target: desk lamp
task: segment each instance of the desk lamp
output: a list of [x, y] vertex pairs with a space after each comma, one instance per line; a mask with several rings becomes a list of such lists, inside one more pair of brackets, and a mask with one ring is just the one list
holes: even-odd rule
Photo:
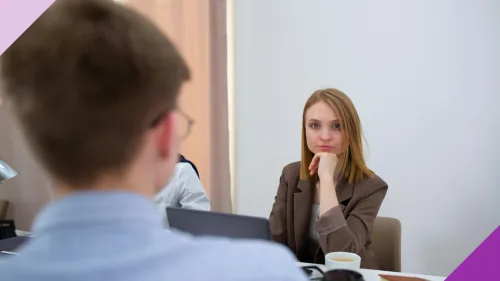
[[0, 184], [18, 175], [19, 173], [15, 170], [12, 168], [5, 162], [0, 158]]

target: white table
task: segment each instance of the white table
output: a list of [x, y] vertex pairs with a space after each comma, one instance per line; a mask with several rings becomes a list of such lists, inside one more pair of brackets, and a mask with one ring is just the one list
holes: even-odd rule
[[[360, 269], [358, 272], [362, 274], [365, 281], [380, 281], [381, 279], [379, 275], [379, 274], [392, 275], [404, 276], [411, 277], [418, 277], [426, 280], [433, 281], [443, 281], [447, 278], [445, 277], [433, 276], [403, 273], [393, 272], [374, 270], [364, 269]], [[319, 264], [311, 264], [298, 262], [297, 265], [299, 266], [303, 266], [314, 265], [319, 267], [320, 268], [325, 272], [327, 271], [325, 265]]]

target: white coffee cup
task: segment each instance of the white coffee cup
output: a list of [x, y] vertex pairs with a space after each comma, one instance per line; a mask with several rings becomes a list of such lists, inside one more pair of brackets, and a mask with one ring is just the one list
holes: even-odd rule
[[346, 269], [355, 271], [359, 271], [361, 262], [361, 257], [355, 253], [345, 252], [330, 252], [325, 255], [325, 265], [327, 270], [342, 269]]

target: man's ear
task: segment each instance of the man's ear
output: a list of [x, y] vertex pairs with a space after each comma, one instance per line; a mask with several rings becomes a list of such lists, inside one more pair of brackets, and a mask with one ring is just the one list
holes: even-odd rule
[[167, 158], [171, 156], [171, 154], [178, 154], [174, 150], [175, 143], [177, 135], [176, 134], [176, 115], [173, 111], [168, 113], [167, 113], [157, 125], [155, 129], [157, 131], [155, 132], [157, 143], [157, 147], [161, 157]]

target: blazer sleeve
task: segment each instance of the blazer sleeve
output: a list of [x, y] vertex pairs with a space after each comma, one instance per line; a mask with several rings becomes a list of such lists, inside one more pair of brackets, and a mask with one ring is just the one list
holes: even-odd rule
[[340, 207], [336, 206], [328, 211], [317, 220], [316, 226], [319, 236], [319, 244], [324, 253], [339, 251], [351, 252], [359, 254], [363, 250], [366, 243], [370, 237], [375, 219], [387, 192], [388, 187], [386, 183], [380, 184], [374, 188], [372, 186], [371, 192], [357, 203], [345, 219]]
[[285, 179], [283, 172], [280, 178], [278, 189], [272, 208], [269, 221], [273, 240], [280, 243], [287, 245], [287, 232], [286, 217], [287, 195], [288, 185]]

